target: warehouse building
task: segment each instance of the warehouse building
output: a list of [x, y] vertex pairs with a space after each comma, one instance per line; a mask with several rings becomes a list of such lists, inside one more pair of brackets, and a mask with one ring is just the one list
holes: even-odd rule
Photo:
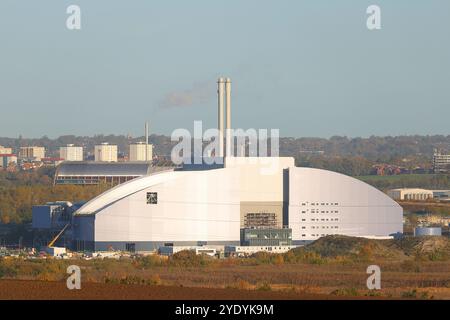
[[93, 185], [104, 184], [114, 186], [136, 178], [145, 176], [151, 173], [167, 169], [164, 167], [152, 167], [151, 164], [143, 162], [74, 162], [64, 162], [57, 167], [54, 184], [58, 185], [63, 184], [88, 185]]
[[387, 194], [393, 199], [396, 200], [405, 200], [424, 201], [429, 199], [433, 199], [433, 191], [424, 189], [412, 188], [400, 188], [398, 189], [394, 189], [388, 190]]

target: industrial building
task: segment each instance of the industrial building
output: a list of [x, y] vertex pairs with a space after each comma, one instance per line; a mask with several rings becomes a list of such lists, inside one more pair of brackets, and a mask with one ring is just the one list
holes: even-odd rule
[[35, 161], [41, 161], [42, 158], [45, 158], [45, 149], [44, 147], [34, 146], [28, 146], [26, 147], [20, 147], [19, 156], [20, 159]]
[[396, 200], [406, 200], [423, 201], [429, 199], [433, 199], [433, 191], [424, 189], [412, 188], [400, 188], [398, 189], [394, 189], [388, 190], [387, 194], [393, 199]]
[[112, 186], [120, 184], [136, 178], [145, 176], [158, 171], [165, 170], [165, 167], [152, 167], [150, 163], [140, 162], [91, 162], [93, 161], [79, 162], [74, 161], [72, 162], [64, 162], [57, 167], [54, 184], [96, 185], [101, 184], [112, 185]]
[[147, 144], [144, 142], [139, 142], [131, 144], [130, 143], [129, 157], [129, 161], [152, 161], [153, 157], [153, 145], [149, 144]]
[[76, 146], [72, 144], [68, 144], [64, 147], [60, 147], [60, 158], [64, 159], [64, 161], [83, 161], [83, 147]]
[[111, 145], [105, 142], [100, 145], [96, 145], [94, 148], [94, 153], [95, 161], [98, 162], [117, 162], [118, 154], [118, 149], [117, 145]]
[[[403, 211], [399, 205], [384, 193], [361, 181], [338, 173], [319, 169], [296, 167], [292, 157], [236, 157], [232, 155], [230, 146], [231, 136], [227, 130], [225, 144], [219, 140], [220, 148], [218, 154], [224, 160], [212, 165], [200, 164], [188, 164], [158, 172], [146, 172], [143, 176], [121, 184], [92, 199], [75, 211], [70, 222], [71, 243], [74, 250], [97, 251], [113, 250], [136, 251], [150, 251], [168, 247], [221, 246], [235, 252], [253, 252], [258, 249], [274, 252], [283, 252], [297, 245], [303, 245], [324, 236], [336, 234], [375, 238], [384, 238], [402, 233], [403, 229], [402, 217]], [[222, 78], [218, 80], [219, 106], [219, 136], [224, 138], [224, 99], [226, 102], [226, 130], [231, 128], [231, 80]], [[70, 171], [69, 163], [62, 163], [56, 179], [62, 181], [64, 175], [76, 180], [79, 172]]]

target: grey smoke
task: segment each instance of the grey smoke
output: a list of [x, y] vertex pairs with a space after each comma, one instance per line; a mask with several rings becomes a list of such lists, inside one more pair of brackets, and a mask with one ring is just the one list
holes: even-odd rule
[[161, 101], [160, 100], [159, 107], [162, 108], [185, 107], [195, 106], [193, 105], [204, 103], [208, 101], [212, 100], [216, 93], [215, 90], [214, 81], [207, 81], [209, 82], [195, 83], [191, 88], [181, 91], [175, 91], [167, 93]]

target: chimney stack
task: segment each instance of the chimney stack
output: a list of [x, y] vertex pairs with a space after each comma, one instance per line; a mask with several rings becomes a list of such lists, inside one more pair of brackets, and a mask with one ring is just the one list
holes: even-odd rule
[[226, 89], [226, 156], [232, 156], [231, 143], [231, 79], [227, 78], [225, 83]]
[[146, 161], [150, 160], [148, 158], [148, 134], [149, 136], [148, 129], [148, 122], [146, 122], [145, 125], [145, 146], [146, 144], [145, 151], [145, 161]]
[[218, 80], [218, 115], [219, 145], [219, 152], [218, 156], [223, 158], [224, 154], [224, 121], [223, 117], [224, 109], [224, 94], [225, 82], [224, 78], [220, 77]]

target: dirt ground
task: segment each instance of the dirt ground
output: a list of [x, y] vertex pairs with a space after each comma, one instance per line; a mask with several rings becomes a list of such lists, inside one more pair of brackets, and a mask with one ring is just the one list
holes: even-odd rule
[[83, 283], [81, 290], [71, 290], [67, 289], [65, 282], [58, 282], [15, 280], [0, 280], [0, 300], [93, 300], [202, 300], [285, 300], [338, 299], [338, 297], [316, 294], [303, 294], [292, 292], [262, 291], [229, 289], [178, 287], [172, 286], [128, 285], [89, 283]]

